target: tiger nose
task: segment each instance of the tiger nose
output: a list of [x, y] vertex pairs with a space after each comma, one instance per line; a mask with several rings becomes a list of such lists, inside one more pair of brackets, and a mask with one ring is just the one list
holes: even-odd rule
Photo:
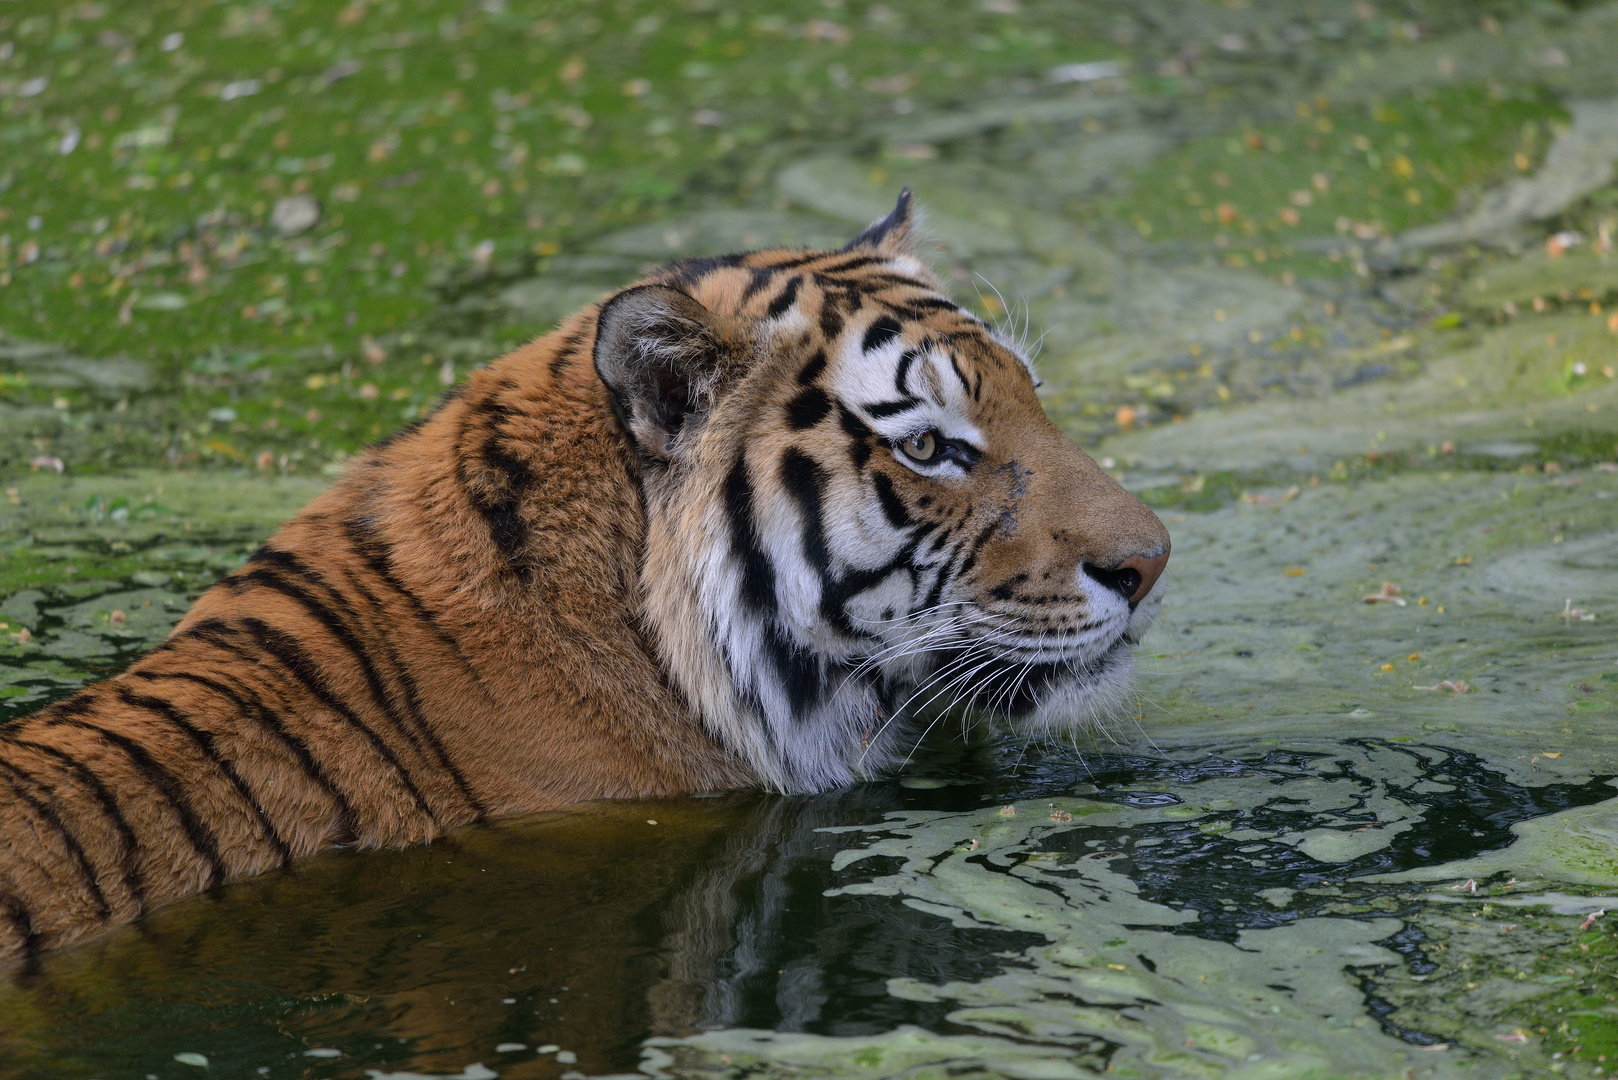
[[1119, 593], [1133, 606], [1148, 594], [1159, 579], [1169, 558], [1170, 553], [1166, 550], [1155, 556], [1130, 556], [1112, 567], [1106, 568], [1087, 562], [1083, 564], [1084, 572], [1103, 585]]

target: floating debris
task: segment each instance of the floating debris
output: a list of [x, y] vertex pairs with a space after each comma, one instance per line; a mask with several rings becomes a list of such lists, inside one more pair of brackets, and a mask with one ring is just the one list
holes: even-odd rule
[[1118, 61], [1093, 61], [1061, 65], [1050, 70], [1047, 75], [1049, 81], [1056, 84], [1082, 83], [1122, 77], [1125, 73], [1124, 64]]
[[319, 223], [321, 216], [320, 204], [312, 197], [307, 195], [292, 195], [277, 200], [271, 214], [270, 223], [282, 237], [289, 238], [307, 231]]
[[1408, 603], [1402, 597], [1402, 588], [1393, 582], [1384, 581], [1377, 592], [1363, 596], [1361, 601], [1366, 604], [1389, 603], [1403, 607]]
[[1565, 623], [1576, 621], [1588, 622], [1595, 621], [1597, 615], [1582, 608], [1572, 606], [1571, 598], [1566, 598], [1564, 604], [1564, 608], [1560, 614]]

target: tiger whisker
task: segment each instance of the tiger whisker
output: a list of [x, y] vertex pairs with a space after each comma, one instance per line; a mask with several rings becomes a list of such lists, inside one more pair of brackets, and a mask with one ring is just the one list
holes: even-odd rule
[[[933, 719], [916, 739], [911, 749], [900, 764], [901, 768], [905, 765], [920, 747], [926, 736], [948, 713], [948, 707], [938, 712]], [[948, 692], [955, 686], [963, 683], [971, 678], [983, 665], [954, 678], [936, 693], [934, 698], [923, 704], [923, 709], [939, 696]]]
[[889, 619], [876, 619], [850, 614], [850, 621], [866, 626], [900, 625], [935, 614], [947, 608], [968, 606], [973, 602], [965, 600], [946, 601]]
[[[968, 660], [959, 662], [958, 665], [976, 660], [980, 661], [971, 670], [953, 677], [937, 692], [930, 697], [917, 708], [918, 713], [923, 711], [941, 696], [958, 685], [963, 685], [980, 671], [998, 661], [999, 658], [991, 654], [979, 653]], [[958, 697], [951, 705], [958, 703]], [[911, 701], [920, 694], [912, 696]]]
[[[906, 700], [894, 709], [870, 739], [861, 755], [862, 762], [871, 745], [875, 745], [887, 728], [900, 717], [909, 715], [910, 706], [919, 697], [930, 690], [953, 671], [979, 660], [983, 655], [980, 649], [968, 651], [925, 678]], [[954, 677], [945, 686], [953, 685]], [[981, 663], [972, 673], [981, 668]], [[928, 703], [939, 695], [935, 694]]]

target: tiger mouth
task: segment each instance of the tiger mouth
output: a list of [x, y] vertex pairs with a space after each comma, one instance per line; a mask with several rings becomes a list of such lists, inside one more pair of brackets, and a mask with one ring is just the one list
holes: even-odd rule
[[1010, 720], [1024, 719], [1061, 689], [1098, 688], [1119, 665], [1127, 663], [1134, 644], [1129, 635], [1120, 635], [1103, 653], [1088, 660], [1078, 657], [1049, 660], [1022, 660], [1002, 653], [990, 654], [968, 645], [941, 651], [937, 672], [962, 671], [962, 687], [947, 700], [936, 703], [949, 707], [959, 705]]

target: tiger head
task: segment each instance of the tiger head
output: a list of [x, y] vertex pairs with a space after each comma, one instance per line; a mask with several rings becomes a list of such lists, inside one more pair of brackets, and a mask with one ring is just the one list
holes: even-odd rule
[[644, 613], [665, 669], [713, 734], [780, 791], [813, 791], [891, 767], [912, 751], [928, 717], [955, 706], [999, 715], [1028, 737], [1071, 733], [1122, 704], [1132, 668], [1131, 650], [1159, 608], [1170, 539], [1161, 521], [1061, 433], [1041, 410], [1030, 363], [1008, 339], [950, 300], [915, 252], [909, 191], [892, 211], [838, 252], [779, 250], [676, 263], [606, 301], [599, 313], [594, 362], [632, 447], [646, 512], [646, 555], [641, 571]]

